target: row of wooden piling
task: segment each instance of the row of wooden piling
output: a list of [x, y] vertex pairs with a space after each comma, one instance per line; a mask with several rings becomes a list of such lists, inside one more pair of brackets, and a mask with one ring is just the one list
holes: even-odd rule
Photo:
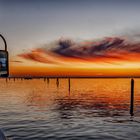
[[[6, 78], [6, 82], [9, 82], [7, 81], [13, 79], [15, 82], [16, 79], [25, 80], [29, 80], [31, 79], [19, 78]], [[70, 77], [69, 79], [68, 77], [68, 89], [70, 92], [71, 86]], [[49, 84], [50, 80], [50, 78], [44, 78], [44, 83], [47, 79], [47, 84]], [[56, 84], [58, 88], [59, 86], [59, 78], [56, 78]]]
[[[68, 89], [70, 93], [71, 85], [70, 78], [68, 78]], [[56, 82], [57, 87], [59, 87], [59, 79], [57, 77]]]

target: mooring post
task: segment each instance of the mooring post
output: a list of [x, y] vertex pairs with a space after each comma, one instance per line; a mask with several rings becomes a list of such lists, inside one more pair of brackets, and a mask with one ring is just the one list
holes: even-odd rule
[[70, 93], [70, 86], [71, 88], [70, 82], [70, 78], [68, 78], [68, 83], [69, 91]]
[[46, 80], [46, 76], [44, 79], [44, 83]]
[[47, 84], [49, 84], [49, 78], [47, 78]]
[[133, 110], [134, 112], [134, 79], [131, 79], [131, 90], [130, 103], [130, 115], [133, 116], [134, 115]]
[[57, 78], [56, 81], [57, 87], [59, 87], [59, 78]]

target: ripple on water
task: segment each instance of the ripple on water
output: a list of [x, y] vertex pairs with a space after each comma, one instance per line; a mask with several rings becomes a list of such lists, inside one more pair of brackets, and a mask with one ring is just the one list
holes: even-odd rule
[[71, 79], [71, 90], [69, 93], [68, 88], [67, 79], [60, 79], [59, 84], [57, 88], [55, 79], [50, 79], [49, 85], [41, 80], [36, 80], [10, 81], [9, 80], [7, 84], [0, 79], [2, 85], [0, 88], [0, 126], [8, 137], [17, 140], [44, 140], [48, 139], [53, 140], [57, 139], [64, 140], [82, 140], [88, 139], [105, 140], [131, 140], [140, 139], [140, 116], [139, 109], [140, 95], [139, 91], [140, 79], [136, 80], [135, 90], [136, 94], [135, 99], [135, 117], [130, 118], [129, 114], [130, 80], [128, 79]]

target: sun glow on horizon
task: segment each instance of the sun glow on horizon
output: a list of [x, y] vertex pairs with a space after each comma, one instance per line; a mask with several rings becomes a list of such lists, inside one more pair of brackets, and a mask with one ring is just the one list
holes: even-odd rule
[[34, 76], [100, 76], [140, 76], [140, 63], [138, 62], [133, 63], [127, 62], [118, 62], [117, 64], [103, 63], [80, 62], [72, 62], [65, 65], [64, 64], [59, 65], [53, 64], [45, 64], [38, 62], [34, 63], [36, 62], [27, 61], [27, 59], [24, 64], [24, 60], [22, 63], [18, 62], [11, 62], [10, 65], [10, 75], [23, 76], [29, 75]]
[[53, 46], [49, 45], [34, 49], [31, 51], [23, 53], [11, 58], [10, 63], [10, 75], [20, 75], [25, 76], [23, 75], [42, 76], [140, 76], [140, 55], [139, 51], [140, 47], [140, 42], [130, 42], [125, 40], [121, 38], [115, 38], [106, 38], [102, 40], [96, 41], [90, 41], [90, 43], [86, 41], [80, 42], [74, 42], [70, 40], [59, 40], [54, 42]]

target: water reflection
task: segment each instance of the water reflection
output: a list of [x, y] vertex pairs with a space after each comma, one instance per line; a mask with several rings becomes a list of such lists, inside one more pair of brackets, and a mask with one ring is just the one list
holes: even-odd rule
[[[78, 130], [82, 132], [83, 136], [87, 132], [87, 134], [93, 135], [93, 131], [103, 131], [103, 129], [109, 132], [111, 131], [114, 124], [112, 123], [128, 124], [130, 120], [139, 125], [139, 118], [137, 121], [129, 118], [130, 87], [130, 79], [68, 79], [50, 79], [46, 79], [34, 80], [7, 80], [7, 83], [1, 79], [0, 94], [0, 125], [5, 129], [9, 136], [14, 135], [12, 128], [15, 127], [18, 134], [26, 136], [30, 134], [34, 130], [36, 130], [36, 136], [39, 132], [40, 136], [37, 137], [44, 137], [51, 134], [45, 134], [46, 130], [51, 133], [55, 135], [55, 133], [60, 133], [66, 135], [70, 128], [74, 128], [71, 135], [82, 134], [77, 132]], [[135, 79], [135, 118], [140, 117], [140, 93], [139, 91], [140, 79]], [[24, 134], [20, 131], [23, 130], [23, 126], [19, 124], [22, 123], [27, 130]], [[65, 128], [65, 133], [59, 129]], [[91, 129], [93, 126], [98, 128]], [[106, 123], [106, 126], [102, 125]], [[83, 128], [86, 129], [83, 132]], [[21, 138], [19, 135], [17, 138]], [[79, 126], [83, 125], [83, 127]], [[119, 131], [119, 127], [117, 131]], [[87, 130], [90, 132], [85, 131]]]
[[[128, 113], [125, 111], [128, 111], [128, 105], [126, 104], [116, 104], [110, 103], [107, 99], [104, 101], [101, 100], [97, 98], [94, 98], [94, 97], [89, 100], [90, 99], [86, 99], [87, 94], [84, 99], [84, 100], [72, 98], [70, 97], [63, 99], [65, 98], [62, 98], [56, 99], [56, 103], [57, 105], [56, 110], [59, 112], [61, 119], [63, 115], [63, 113], [65, 117], [74, 112], [76, 112], [76, 116], [77, 115], [92, 117], [103, 117], [120, 116], [127, 115], [124, 113]], [[65, 114], [68, 113], [67, 115]], [[74, 116], [73, 114], [72, 116]]]
[[[71, 91], [69, 88], [67, 90], [67, 86], [69, 87], [70, 85], [70, 79], [52, 79], [49, 88], [48, 86], [43, 87], [41, 82], [40, 87], [40, 88], [36, 87], [35, 89], [27, 89], [30, 91], [26, 93], [24, 93], [25, 97], [25, 101], [24, 102], [29, 106], [37, 107], [37, 110], [42, 109], [40, 110], [45, 109], [50, 107], [54, 109], [62, 116], [63, 112], [64, 113], [66, 118], [66, 113], [71, 113], [75, 111], [78, 113], [86, 115], [93, 117], [94, 116], [98, 117], [98, 116], [102, 117], [109, 116], [117, 116], [124, 115], [128, 114], [129, 106], [129, 90], [127, 86], [127, 84], [125, 88], [125, 92], [122, 88], [122, 90], [120, 93], [120, 89], [116, 90], [117, 88], [113, 85], [111, 86], [112, 90], [106, 86], [103, 88], [98, 89], [94, 83], [94, 87], [88, 87], [89, 83], [84, 85], [86, 90], [81, 89], [80, 84], [81, 86], [81, 82], [76, 79], [77, 80], [72, 80], [72, 82], [79, 81], [76, 83], [80, 85], [73, 84], [73, 87], [71, 87]], [[99, 87], [101, 83], [99, 84], [96, 83]], [[57, 85], [57, 88], [54, 86]], [[80, 110], [79, 112], [76, 110]], [[90, 83], [91, 79], [89, 82]]]

